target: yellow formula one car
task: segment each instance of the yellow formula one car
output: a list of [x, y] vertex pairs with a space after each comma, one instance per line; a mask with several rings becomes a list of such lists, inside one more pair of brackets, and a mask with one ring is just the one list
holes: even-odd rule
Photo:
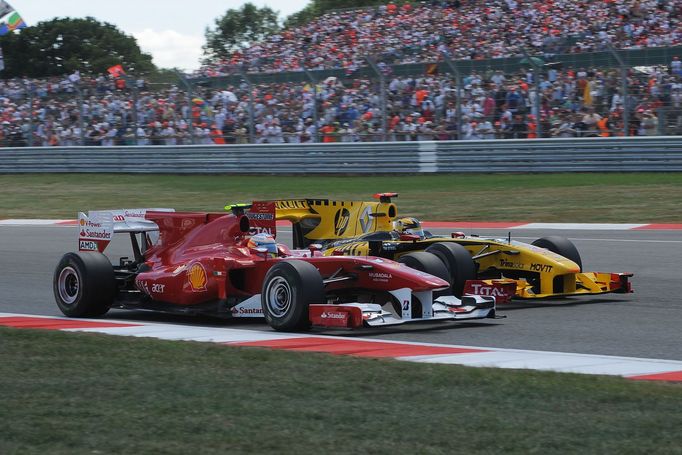
[[399, 218], [397, 206], [391, 201], [397, 193], [382, 193], [374, 196], [379, 201], [340, 201], [325, 199], [299, 199], [275, 201], [277, 221], [291, 221], [294, 248], [320, 247], [325, 255], [379, 256], [403, 262], [409, 266], [437, 275], [443, 274], [426, 264], [423, 251], [436, 255], [445, 264], [454, 295], [470, 293], [495, 295], [505, 288], [509, 294], [522, 298], [541, 298], [592, 294], [632, 292], [629, 280], [631, 273], [583, 272], [581, 258], [576, 248], [567, 238], [552, 236], [539, 239], [530, 244], [507, 239], [485, 238], [454, 233], [449, 237], [433, 235], [422, 229], [419, 221], [413, 218]]

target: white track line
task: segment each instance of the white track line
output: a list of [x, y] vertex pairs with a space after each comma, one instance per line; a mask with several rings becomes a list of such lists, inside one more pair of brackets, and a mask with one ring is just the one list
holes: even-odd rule
[[75, 322], [80, 321], [132, 324], [136, 326], [92, 328], [65, 328], [60, 330], [70, 332], [88, 332], [112, 335], [155, 338], [165, 340], [207, 342], [227, 344], [250, 342], [273, 342], [299, 338], [303, 344], [309, 339], [312, 347], [321, 338], [351, 345], [360, 342], [400, 346], [427, 346], [431, 347], [472, 349], [480, 351], [451, 354], [408, 356], [394, 356], [399, 360], [423, 363], [454, 364], [473, 367], [482, 367], [512, 369], [527, 369], [571, 373], [607, 375], [631, 377], [674, 373], [676, 378], [682, 377], [682, 361], [572, 353], [539, 351], [411, 342], [358, 338], [339, 337], [311, 334], [289, 334], [265, 330], [252, 330], [217, 327], [204, 327], [185, 325], [102, 319], [93, 320], [5, 313], [0, 313], [0, 327], [2, 323], [1, 318], [25, 318]]

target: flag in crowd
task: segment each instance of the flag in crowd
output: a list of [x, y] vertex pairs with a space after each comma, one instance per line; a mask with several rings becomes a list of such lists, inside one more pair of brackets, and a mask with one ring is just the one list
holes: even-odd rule
[[11, 31], [24, 28], [26, 27], [26, 25], [23, 19], [17, 12], [12, 12], [14, 13], [10, 14], [7, 20], [7, 23]]
[[429, 75], [433, 75], [438, 74], [438, 64], [436, 63], [431, 63], [433, 64], [428, 64], [426, 67], [426, 74]]
[[118, 78], [126, 74], [121, 64], [117, 64], [107, 69], [107, 70], [114, 78]]
[[6, 35], [13, 31], [22, 29], [28, 26], [18, 12], [16, 12], [12, 6], [4, 0], [0, 0], [0, 36]]
[[5, 16], [14, 11], [14, 8], [5, 1], [4, 0], [0, 0], [0, 18], [4, 17]]
[[591, 107], [593, 102], [592, 95], [592, 86], [590, 82], [586, 81], [583, 94], [583, 102], [584, 106]]

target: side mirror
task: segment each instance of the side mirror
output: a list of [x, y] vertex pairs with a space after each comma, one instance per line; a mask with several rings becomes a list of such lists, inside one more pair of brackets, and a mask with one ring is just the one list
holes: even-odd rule
[[400, 235], [399, 239], [402, 241], [416, 241], [420, 240], [420, 236], [412, 234], [400, 234]]

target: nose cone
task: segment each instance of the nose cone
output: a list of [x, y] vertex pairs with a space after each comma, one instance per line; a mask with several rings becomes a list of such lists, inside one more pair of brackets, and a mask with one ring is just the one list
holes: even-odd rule
[[447, 288], [451, 285], [448, 281], [433, 275], [409, 267], [403, 264], [399, 264], [398, 269], [402, 278], [407, 281], [411, 281], [412, 283], [409, 287], [414, 290], [438, 290]]

